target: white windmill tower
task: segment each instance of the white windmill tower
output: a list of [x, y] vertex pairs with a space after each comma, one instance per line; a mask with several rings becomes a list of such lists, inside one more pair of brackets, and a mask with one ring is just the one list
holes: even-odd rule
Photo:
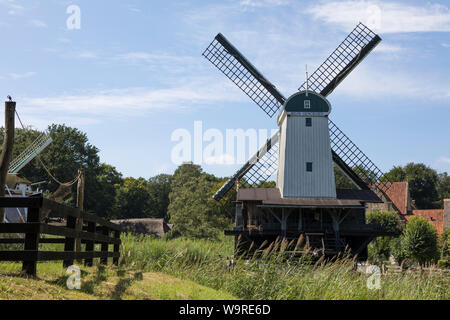
[[[332, 110], [329, 102], [319, 94], [309, 91], [307, 85], [306, 90], [294, 94], [287, 99], [280, 113], [277, 118], [277, 122], [280, 129], [278, 164], [277, 185], [283, 198], [336, 198], [336, 190], [328, 122], [328, 116]], [[308, 73], [306, 82], [308, 84]]]

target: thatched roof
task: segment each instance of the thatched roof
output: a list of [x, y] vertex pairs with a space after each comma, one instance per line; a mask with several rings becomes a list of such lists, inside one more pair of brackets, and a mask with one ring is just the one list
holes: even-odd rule
[[111, 220], [111, 222], [121, 225], [123, 231], [138, 234], [150, 234], [158, 237], [162, 237], [166, 233], [172, 229], [173, 225], [171, 224], [167, 224], [163, 219], [144, 218], [140, 219], [131, 219]]

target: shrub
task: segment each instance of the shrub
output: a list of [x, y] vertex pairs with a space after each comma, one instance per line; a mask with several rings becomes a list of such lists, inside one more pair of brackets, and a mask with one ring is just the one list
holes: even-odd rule
[[446, 227], [444, 231], [440, 237], [440, 255], [441, 259], [448, 258], [450, 258], [450, 247], [449, 249], [450, 241], [450, 227]]
[[[401, 223], [397, 212], [393, 211], [375, 211], [367, 213], [367, 223], [375, 223], [381, 226], [385, 229], [390, 232], [395, 232], [400, 234], [402, 230]], [[390, 254], [391, 256], [392, 247], [391, 243], [393, 240], [392, 238], [387, 236], [377, 238], [370, 243], [368, 247], [369, 260], [373, 263], [380, 264], [389, 259]]]
[[436, 259], [438, 253], [437, 242], [437, 237], [435, 228], [425, 219], [421, 217], [414, 216], [407, 224], [402, 236], [402, 245], [405, 251], [406, 256], [422, 265], [435, 259]]

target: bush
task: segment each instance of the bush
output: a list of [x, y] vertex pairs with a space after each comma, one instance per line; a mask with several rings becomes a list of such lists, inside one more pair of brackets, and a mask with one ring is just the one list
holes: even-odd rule
[[[367, 213], [367, 223], [375, 223], [381, 226], [385, 229], [390, 232], [395, 232], [400, 234], [402, 230], [401, 223], [397, 212], [393, 211], [375, 211]], [[369, 260], [375, 264], [381, 264], [389, 259], [392, 250], [392, 246], [391, 242], [396, 239], [386, 236], [376, 238], [370, 243], [368, 247]]]
[[448, 258], [446, 259], [450, 259], [450, 250], [449, 246], [450, 242], [450, 227], [446, 227], [444, 231], [440, 237], [440, 255], [441, 259]]
[[437, 240], [437, 236], [435, 228], [425, 219], [421, 217], [414, 216], [407, 224], [402, 236], [402, 245], [405, 251], [406, 256], [422, 265], [428, 262], [431, 262], [436, 259], [438, 255]]

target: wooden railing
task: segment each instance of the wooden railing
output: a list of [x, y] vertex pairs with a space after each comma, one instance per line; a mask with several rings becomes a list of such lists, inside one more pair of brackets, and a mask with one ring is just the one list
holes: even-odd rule
[[[0, 261], [19, 261], [23, 262], [22, 270], [29, 275], [36, 276], [36, 267], [38, 261], [63, 261], [63, 266], [67, 267], [73, 265], [74, 260], [84, 260], [85, 265], [92, 266], [94, 258], [100, 258], [100, 264], [107, 264], [108, 258], [112, 258], [114, 264], [118, 265], [120, 254], [120, 241], [121, 227], [95, 215], [40, 197], [0, 197], [0, 208], [28, 208], [27, 219], [26, 223], [0, 223], [0, 234], [15, 234], [24, 235], [24, 237], [12, 238], [0, 238], [0, 244], [18, 244], [23, 243], [23, 250], [0, 251]], [[59, 226], [42, 222], [42, 213], [43, 209], [51, 211], [51, 216], [57, 216], [65, 219], [65, 225]], [[64, 251], [45, 251], [39, 250], [39, 243], [57, 243], [64, 244]], [[78, 237], [85, 246], [85, 251], [75, 252], [75, 241]], [[81, 217], [83, 221], [83, 227], [81, 231], [76, 231], [76, 220]], [[94, 251], [97, 243], [102, 245], [100, 251]], [[113, 252], [109, 251], [109, 244], [113, 244]], [[54, 236], [51, 238], [41, 237], [45, 235]]]

